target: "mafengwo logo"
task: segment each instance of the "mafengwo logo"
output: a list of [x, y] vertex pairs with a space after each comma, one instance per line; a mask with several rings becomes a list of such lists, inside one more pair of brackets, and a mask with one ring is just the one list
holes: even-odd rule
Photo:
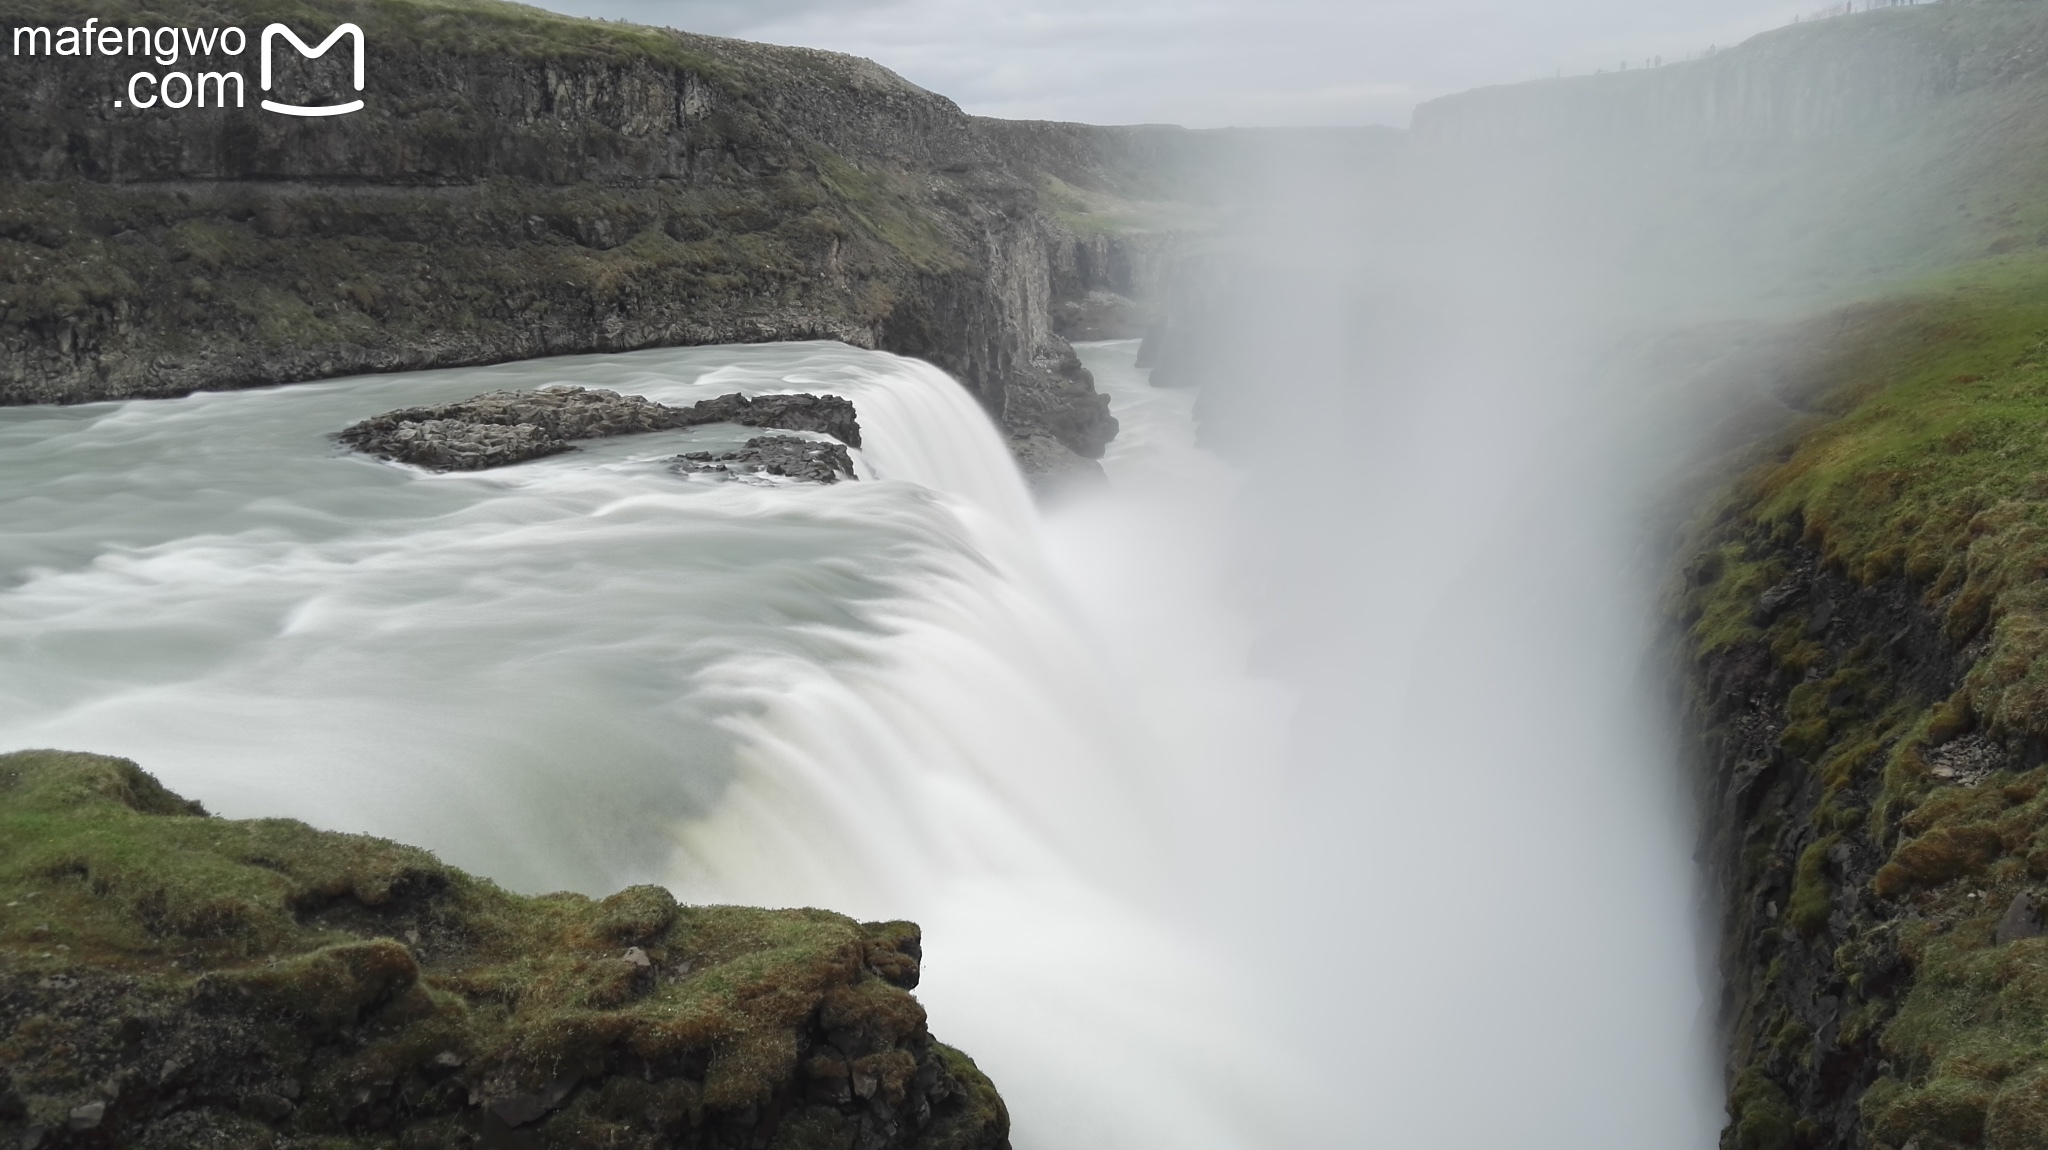
[[[245, 79], [241, 71], [216, 67], [199, 72], [199, 62], [227, 56], [239, 63], [249, 48], [249, 36], [240, 28], [103, 27], [96, 16], [76, 27], [13, 27], [12, 44], [14, 57], [131, 57], [157, 65], [132, 71], [112, 105], [118, 109], [245, 108]], [[260, 97], [262, 110], [295, 117], [333, 117], [361, 110], [365, 101], [339, 90], [344, 77], [355, 94], [366, 89], [365, 40], [359, 25], [342, 22], [315, 45], [281, 22], [266, 25], [257, 40], [258, 83], [263, 93], [290, 88], [294, 101]], [[353, 65], [342, 74], [323, 77], [304, 67], [305, 62], [318, 60], [346, 40]], [[281, 83], [280, 73], [294, 73], [292, 84]], [[279, 41], [289, 45], [290, 53], [278, 50]]]

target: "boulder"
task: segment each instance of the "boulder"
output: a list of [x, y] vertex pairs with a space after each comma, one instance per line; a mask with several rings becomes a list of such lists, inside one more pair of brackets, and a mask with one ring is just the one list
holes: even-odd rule
[[763, 436], [750, 439], [740, 450], [722, 453], [702, 452], [686, 453], [675, 460], [671, 469], [681, 473], [704, 473], [730, 478], [764, 475], [822, 484], [855, 478], [851, 459], [844, 446], [789, 436]]

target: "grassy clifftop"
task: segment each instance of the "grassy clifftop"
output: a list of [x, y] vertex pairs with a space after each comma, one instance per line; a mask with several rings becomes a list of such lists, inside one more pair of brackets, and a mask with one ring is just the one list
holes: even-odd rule
[[1729, 989], [1731, 1124], [1723, 1144], [1741, 1150], [1822, 1146], [2018, 1150], [2048, 1145], [2048, 709], [2048, 260], [2028, 254], [1974, 266], [1808, 321], [1775, 389], [1795, 416], [1784, 434], [1752, 448], [1751, 463], [1699, 520], [1674, 597], [1693, 663], [1691, 709], [1708, 766], [1708, 829], [1726, 891], [1722, 963]]
[[908, 923], [861, 924], [827, 912], [679, 906], [663, 889], [639, 886], [595, 902], [580, 895], [515, 896], [405, 846], [278, 821], [212, 819], [125, 760], [49, 751], [0, 755], [0, 1134], [25, 1146], [243, 1147], [670, 1146], [999, 1148], [1007, 1145], [1007, 1114], [993, 1088], [964, 1055], [933, 1042], [913, 997], [921, 954], [917, 929]]

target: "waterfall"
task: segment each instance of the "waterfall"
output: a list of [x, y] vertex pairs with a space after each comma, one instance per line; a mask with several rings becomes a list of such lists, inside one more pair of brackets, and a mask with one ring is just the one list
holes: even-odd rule
[[[662, 882], [687, 901], [825, 907], [868, 919], [913, 918], [927, 931], [923, 998], [937, 1036], [971, 1053], [1005, 1093], [1021, 1150], [1692, 1145], [1711, 1122], [1692, 1097], [1698, 1041], [1680, 819], [1659, 805], [1672, 779], [1638, 695], [1640, 578], [1614, 564], [1633, 536], [1596, 498], [1635, 471], [1602, 472], [1610, 445], [1642, 439], [1624, 404], [1543, 406], [1568, 390], [1516, 363], [1442, 373], [1437, 389], [1348, 395], [1295, 347], [1255, 355], [1239, 387], [1293, 397], [1257, 408], [1249, 391], [1204, 397], [1255, 435], [1233, 463], [1198, 445], [1193, 395], [1150, 387], [1129, 341], [1080, 348], [1123, 425], [1102, 492], [1035, 509], [996, 431], [962, 388], [928, 364], [829, 343], [669, 350], [374, 377], [174, 400], [0, 412], [0, 743], [126, 754], [222, 815], [279, 816], [407, 841], [526, 892]], [[565, 382], [685, 403], [727, 392], [815, 391], [848, 396], [862, 420], [861, 481], [824, 487], [715, 484], [670, 473], [669, 457], [757, 434], [728, 426], [623, 438], [500, 471], [437, 476], [340, 451], [331, 432], [391, 407]]]
[[[1240, 675], [1243, 633], [1167, 573], [1195, 552], [1166, 546], [1171, 526], [1098, 499], [1042, 521], [989, 420], [955, 382], [927, 364], [827, 343], [590, 356], [115, 405], [0, 411], [0, 745], [68, 747], [133, 756], [175, 788], [230, 816], [280, 816], [412, 842], [520, 889], [605, 891], [636, 881], [663, 881], [686, 900], [822, 906], [867, 918], [915, 918], [928, 931], [925, 998], [938, 1036], [973, 1053], [1006, 1092], [1020, 1147], [1250, 1147], [1286, 1132], [1299, 1075], [1281, 1043], [1255, 1025], [1259, 993], [1207, 938], [1188, 886], [1227, 868], [1229, 827], [1255, 824], [1258, 788], [1243, 785], [1269, 754], [1283, 703]], [[666, 458], [745, 428], [634, 436], [498, 472], [436, 476], [339, 452], [327, 434], [390, 407], [559, 383], [599, 386], [680, 404], [724, 392], [814, 391], [848, 396], [862, 419], [861, 481], [822, 488], [701, 483], [668, 472]], [[1130, 420], [1125, 455], [1164, 435], [1183, 464], [1196, 454], [1184, 405]], [[1118, 585], [1118, 570], [1152, 584], [1150, 596]]]

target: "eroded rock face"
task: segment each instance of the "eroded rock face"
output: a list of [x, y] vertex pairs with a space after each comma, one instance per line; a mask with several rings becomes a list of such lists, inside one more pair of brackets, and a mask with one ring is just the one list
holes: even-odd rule
[[854, 405], [841, 397], [798, 394], [749, 397], [736, 392], [679, 408], [602, 389], [556, 388], [537, 391], [497, 391], [456, 403], [396, 410], [354, 424], [337, 435], [343, 443], [367, 454], [440, 471], [474, 471], [510, 465], [575, 449], [570, 441], [684, 428], [719, 422], [830, 434], [857, 448], [861, 441]]
[[[1688, 646], [1687, 717], [1702, 773], [1703, 859], [1720, 897], [1719, 929], [1730, 1120], [1721, 1144], [1731, 1150], [1772, 1147], [2022, 1147], [2048, 1127], [2048, 1073], [1979, 1054], [2004, 1038], [1995, 1004], [2039, 994], [2048, 852], [2038, 831], [2048, 820], [2039, 749], [1973, 728], [1954, 705], [1985, 646], [1953, 628], [1953, 616], [1901, 571], [1860, 583], [1796, 533], [1737, 519], [1679, 571], [1679, 602], [1689, 614], [1710, 607], [1752, 629], [1732, 642]], [[1973, 1087], [1982, 1064], [2003, 1068], [1991, 1087]], [[1957, 977], [1956, 969], [1999, 973]]]
[[967, 1057], [934, 1041], [915, 998], [923, 945], [912, 923], [861, 923], [822, 911], [679, 906], [661, 887], [633, 887], [599, 901], [572, 894], [518, 897], [397, 843], [316, 831], [289, 821], [211, 819], [124, 759], [30, 751], [0, 757], [0, 1146], [158, 1150], [267, 1146], [284, 1150], [454, 1147], [627, 1148], [863, 1147], [873, 1150], [1004, 1150], [1009, 1122], [1000, 1097]]
[[751, 439], [739, 450], [725, 453], [697, 452], [680, 455], [671, 469], [679, 472], [716, 474], [736, 478], [758, 475], [776, 476], [803, 482], [829, 484], [855, 477], [851, 459], [843, 446], [788, 436], [764, 436]]
[[[1100, 475], [1098, 461], [1121, 427], [1109, 411], [1109, 399], [1095, 390], [1092, 374], [1083, 366], [1069, 344], [1062, 343], [1033, 362], [1036, 386], [1011, 393], [1004, 417], [1014, 436], [1047, 436], [1079, 460], [1061, 460], [1055, 471], [1080, 470]], [[1028, 474], [1039, 474], [1030, 455], [1018, 455]]]
[[[1818, 752], [1799, 741], [1793, 692], [1815, 689], [1805, 667], [1786, 666], [1761, 639], [1694, 656], [1687, 686], [1688, 721], [1697, 746], [1702, 799], [1702, 858], [1721, 898], [1719, 933], [1731, 1132], [1723, 1145], [1764, 1145], [1802, 1118], [1817, 1131], [1811, 1145], [1862, 1146], [1860, 1100], [1887, 1068], [1880, 1036], [1912, 971], [1897, 942], [1895, 908], [1876, 894], [1872, 883], [1890, 851], [1862, 822], [1831, 825], [1823, 808], [1830, 802], [1867, 810], [1880, 801], [1881, 778], [1873, 771], [1832, 789], [1813, 764]], [[1789, 573], [1757, 592], [1748, 617], [1789, 637], [1812, 634], [1826, 665], [1848, 660], [1861, 643], [1870, 657], [1855, 692], [1835, 687], [1830, 705], [1841, 713], [1945, 696], [1961, 674], [1935, 620], [1903, 581], [1865, 588], [1822, 566], [1812, 552], [1759, 536], [1748, 543]], [[1691, 596], [1725, 576], [1717, 563], [1704, 559], [1682, 574]], [[1781, 1036], [1805, 1035], [1796, 1045]]]

